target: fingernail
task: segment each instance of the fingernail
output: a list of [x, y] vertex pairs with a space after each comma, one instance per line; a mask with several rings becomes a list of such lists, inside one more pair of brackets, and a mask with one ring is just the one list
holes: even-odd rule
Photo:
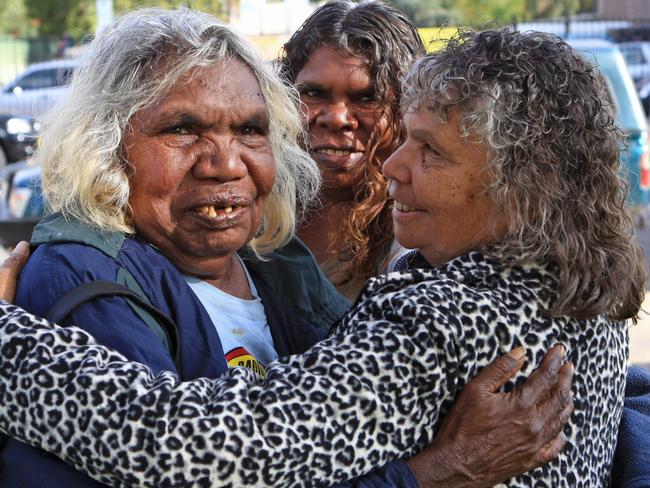
[[516, 360], [519, 360], [525, 356], [526, 352], [525, 348], [523, 346], [519, 346], [508, 353], [510, 357], [511, 357]]
[[560, 350], [560, 354], [563, 356], [567, 355], [566, 354], [566, 349], [564, 345], [560, 343], [559, 343], [554, 346], [554, 347], [558, 347]]
[[11, 253], [11, 254], [15, 254], [24, 255], [29, 253], [29, 243], [25, 241], [20, 241], [14, 248]]

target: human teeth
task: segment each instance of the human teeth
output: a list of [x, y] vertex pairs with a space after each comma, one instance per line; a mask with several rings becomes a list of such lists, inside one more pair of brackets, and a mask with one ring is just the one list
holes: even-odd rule
[[398, 201], [394, 201], [394, 208], [395, 208], [400, 211], [404, 212], [408, 212], [416, 210], [414, 207], [411, 207], [404, 204]]
[[216, 217], [221, 214], [229, 214], [233, 212], [235, 206], [229, 205], [224, 207], [206, 206], [196, 208], [196, 212], [200, 214], [205, 215], [209, 217]]
[[317, 151], [318, 153], [322, 154], [338, 156], [345, 156], [349, 154], [350, 152], [349, 150], [337, 149], [326, 148], [322, 148]]

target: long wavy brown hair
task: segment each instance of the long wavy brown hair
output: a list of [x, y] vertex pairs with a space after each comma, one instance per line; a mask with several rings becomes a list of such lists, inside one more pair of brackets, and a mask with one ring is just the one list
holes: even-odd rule
[[337, 286], [359, 276], [367, 278], [376, 274], [388, 254], [393, 235], [389, 204], [387, 198], [387, 183], [381, 172], [384, 158], [395, 150], [404, 139], [400, 108], [401, 96], [401, 80], [416, 58], [425, 53], [422, 41], [415, 27], [405, 14], [388, 5], [375, 1], [355, 3], [346, 0], [329, 2], [317, 9], [293, 35], [285, 45], [279, 60], [280, 72], [288, 82], [293, 84], [298, 74], [316, 49], [323, 46], [336, 48], [343, 56], [357, 56], [368, 60], [371, 75], [375, 82], [374, 89], [381, 106], [377, 114], [377, 120], [384, 116], [388, 119], [387, 129], [381, 132], [376, 129], [371, 135], [366, 152], [363, 183], [356, 189], [351, 209], [333, 237], [330, 248], [336, 258], [343, 263], [340, 273], [333, 279]]

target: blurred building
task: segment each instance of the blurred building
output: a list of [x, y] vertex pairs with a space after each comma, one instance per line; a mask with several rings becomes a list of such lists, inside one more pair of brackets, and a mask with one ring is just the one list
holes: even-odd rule
[[318, 5], [307, 0], [242, 0], [238, 2], [231, 2], [231, 6], [229, 23], [239, 31], [248, 36], [289, 34], [295, 31]]
[[597, 18], [604, 20], [633, 19], [650, 19], [650, 0], [598, 0], [596, 8], [596, 14]]

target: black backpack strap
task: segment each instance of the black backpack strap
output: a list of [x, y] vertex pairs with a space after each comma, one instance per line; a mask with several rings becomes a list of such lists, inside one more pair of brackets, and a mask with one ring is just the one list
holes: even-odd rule
[[[147, 324], [152, 331], [158, 335], [166, 346], [175, 363], [179, 374], [182, 374], [180, 347], [180, 340], [177, 326], [167, 315], [152, 305], [139, 294], [124, 285], [103, 281], [97, 281], [82, 284], [72, 289], [58, 299], [49, 310], [46, 319], [61, 324], [75, 308], [84, 303], [99, 297], [112, 296], [120, 296], [125, 298], [133, 308], [139, 307], [145, 314], [137, 313]], [[148, 321], [146, 313], [152, 320]]]

